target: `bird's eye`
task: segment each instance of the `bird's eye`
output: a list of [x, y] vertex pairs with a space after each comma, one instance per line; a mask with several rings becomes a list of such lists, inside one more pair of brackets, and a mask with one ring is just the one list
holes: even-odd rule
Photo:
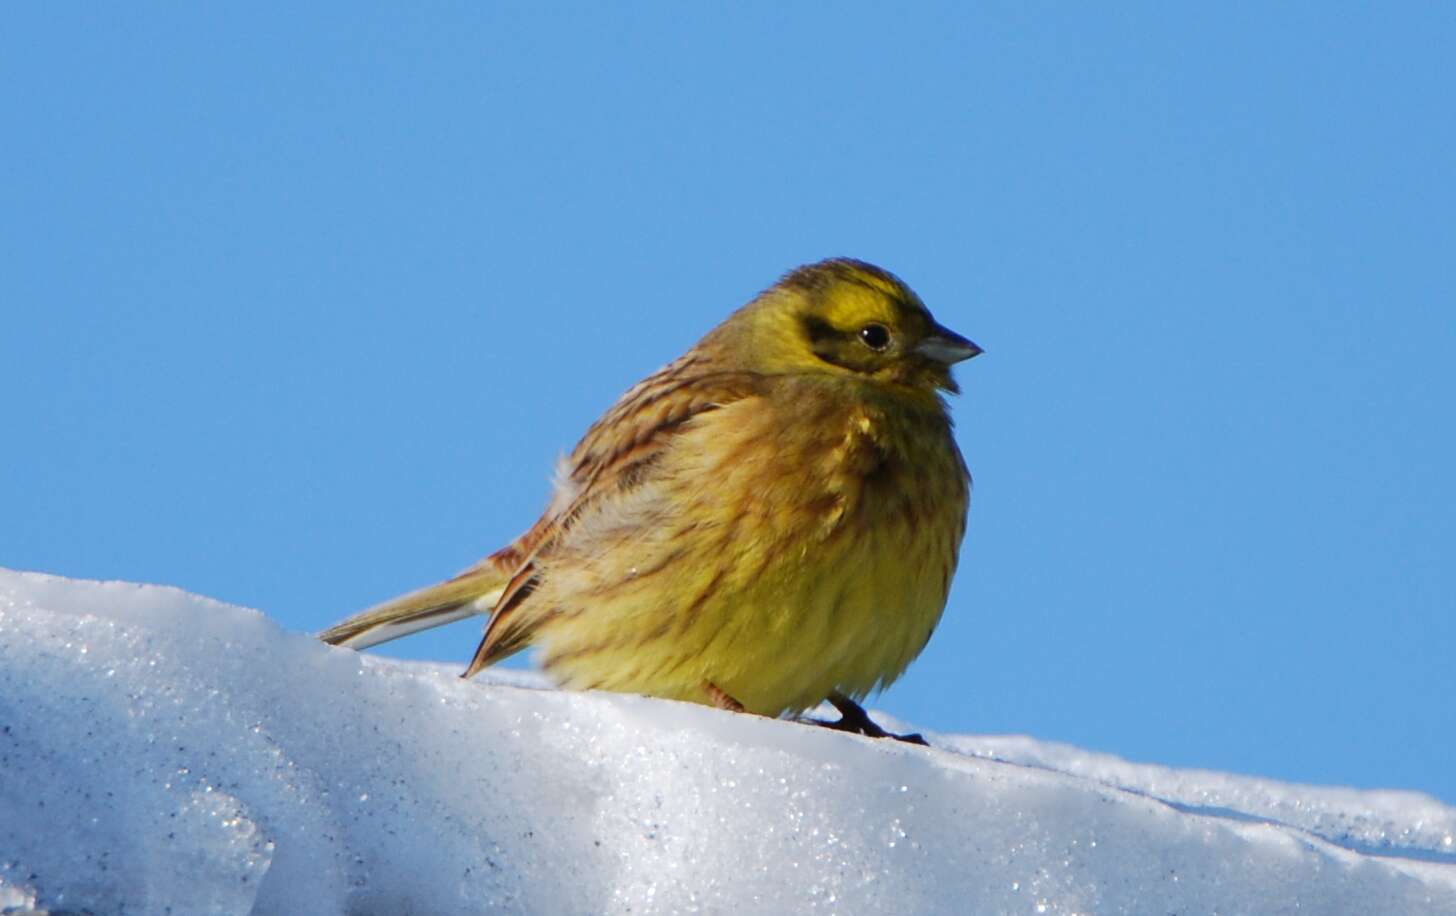
[[889, 344], [891, 335], [889, 331], [883, 324], [871, 323], [862, 328], [859, 332], [859, 336], [862, 342], [874, 351], [883, 351]]

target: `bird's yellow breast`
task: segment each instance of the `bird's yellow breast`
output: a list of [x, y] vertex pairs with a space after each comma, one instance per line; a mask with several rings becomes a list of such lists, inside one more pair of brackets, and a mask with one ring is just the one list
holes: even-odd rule
[[834, 690], [858, 698], [895, 679], [924, 646], [943, 608], [964, 527], [969, 481], [943, 412], [884, 399], [852, 398], [811, 381], [787, 378], [761, 397], [746, 398], [693, 418], [640, 487], [577, 520], [559, 546], [540, 560], [542, 585], [530, 602], [543, 617], [537, 638], [547, 670], [567, 687], [612, 689], [707, 702], [702, 685], [710, 681], [755, 712], [773, 715], [814, 707]]

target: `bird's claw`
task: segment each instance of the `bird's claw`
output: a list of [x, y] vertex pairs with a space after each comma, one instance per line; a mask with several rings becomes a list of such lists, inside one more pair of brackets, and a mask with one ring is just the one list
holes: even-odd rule
[[862, 735], [873, 738], [891, 738], [902, 742], [924, 746], [930, 746], [920, 733], [896, 734], [887, 731], [870, 719], [866, 711], [857, 703], [842, 694], [834, 693], [827, 699], [839, 712], [841, 717], [838, 721], [808, 720], [815, 724], [828, 728]]

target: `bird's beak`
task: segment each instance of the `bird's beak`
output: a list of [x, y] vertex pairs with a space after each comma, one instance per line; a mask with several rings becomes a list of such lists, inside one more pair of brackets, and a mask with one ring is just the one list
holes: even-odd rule
[[916, 352], [933, 360], [949, 365], [977, 356], [983, 352], [982, 348], [971, 341], [937, 323], [933, 325], [930, 334], [921, 340], [915, 348]]

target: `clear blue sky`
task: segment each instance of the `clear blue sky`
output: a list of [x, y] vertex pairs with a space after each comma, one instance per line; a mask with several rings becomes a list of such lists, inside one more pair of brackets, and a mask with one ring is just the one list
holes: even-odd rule
[[[167, 583], [261, 609], [289, 628], [312, 632], [365, 605], [452, 573], [518, 533], [545, 505], [552, 462], [626, 386], [684, 349], [734, 307], [797, 263], [841, 253], [879, 262], [911, 282], [942, 320], [988, 349], [962, 370], [957, 433], [978, 481], [960, 572], [944, 622], [919, 663], [876, 704], [933, 730], [1028, 733], [1144, 760], [1322, 782], [1417, 788], [1456, 801], [1456, 106], [1456, 13], [1439, 4], [1122, 5], [1113, 10], [1007, 3], [829, 9], [816, 5], [581, 7], [323, 4], [283, 9], [21, 5], [10, 8], [0, 40], [0, 359], [0, 565], [67, 575]], [[398, 655], [465, 661], [475, 646], [471, 625], [394, 644]]]

